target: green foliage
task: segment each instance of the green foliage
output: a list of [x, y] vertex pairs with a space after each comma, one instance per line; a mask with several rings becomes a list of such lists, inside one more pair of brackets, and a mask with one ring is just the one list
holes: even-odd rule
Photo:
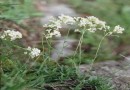
[[91, 76], [87, 81], [87, 84], [89, 84], [95, 87], [96, 89], [97, 90], [113, 90], [113, 88], [109, 80], [108, 79], [95, 76]]
[[[73, 90], [81, 90], [83, 87], [88, 86], [94, 87], [98, 88], [95, 90], [112, 90], [111, 86], [112, 85], [108, 84], [108, 81], [102, 78], [96, 78], [92, 76], [84, 76], [80, 72], [78, 76], [76, 72], [77, 71], [75, 67], [62, 65], [60, 67], [57, 65], [56, 64], [50, 65], [44, 62], [43, 69], [39, 70], [41, 64], [34, 66], [30, 68], [27, 64], [22, 65], [20, 62], [18, 67], [18, 63], [15, 63], [15, 61], [11, 61], [15, 66], [14, 68], [6, 69], [2, 67], [3, 69], [3, 73], [1, 75], [1, 85], [0, 83], [1, 90], [24, 90], [28, 88], [32, 89], [36, 89], [41, 90], [37, 88], [45, 88], [43, 87], [45, 84], [54, 83], [63, 83], [67, 81], [68, 80], [72, 80], [76, 81], [75, 86], [72, 87], [70, 86], [72, 89]], [[50, 61], [45, 61], [48, 62]], [[86, 77], [88, 78], [85, 78]]]
[[1, 8], [0, 15], [1, 13], [0, 18], [4, 18], [15, 21], [18, 23], [19, 23], [24, 19], [31, 18], [32, 17], [42, 15], [40, 13], [36, 12], [35, 8], [33, 7], [33, 3], [32, 2], [34, 1], [30, 0], [14, 0], [16, 1], [12, 0], [1, 0], [4, 1], [0, 3], [0, 10]]

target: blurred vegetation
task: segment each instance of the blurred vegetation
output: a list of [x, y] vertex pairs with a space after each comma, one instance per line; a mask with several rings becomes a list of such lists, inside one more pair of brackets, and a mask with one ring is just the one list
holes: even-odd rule
[[20, 23], [23, 19], [27, 19], [32, 17], [41, 15], [42, 14], [36, 11], [34, 6], [33, 5], [33, 0], [1, 0], [0, 3], [0, 18], [3, 19], [8, 19], [13, 21], [17, 21], [15, 22]]

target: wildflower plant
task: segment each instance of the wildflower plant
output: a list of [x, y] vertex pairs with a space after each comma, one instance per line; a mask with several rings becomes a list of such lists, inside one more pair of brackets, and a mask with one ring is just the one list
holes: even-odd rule
[[49, 23], [44, 25], [44, 26], [46, 29], [46, 34], [45, 34], [47, 39], [54, 37], [52, 36], [57, 37], [62, 36], [60, 30], [61, 27], [62, 29], [63, 25], [68, 25], [72, 26], [76, 28], [74, 32], [80, 32], [82, 34], [80, 38], [79, 42], [75, 51], [74, 57], [75, 56], [78, 48], [80, 49], [79, 55], [80, 59], [80, 61], [82, 56], [81, 53], [82, 53], [81, 48], [82, 43], [85, 33], [88, 32], [92, 33], [99, 32], [99, 31], [103, 33], [104, 35], [100, 42], [98, 46], [98, 48], [95, 55], [94, 59], [92, 61], [92, 66], [94, 62], [97, 57], [99, 49], [100, 49], [102, 41], [103, 41], [105, 37], [113, 35], [122, 34], [124, 30], [125, 29], [119, 26], [121, 25], [118, 25], [113, 28], [112, 28], [108, 25], [107, 24], [105, 21], [100, 20], [96, 17], [92, 16], [82, 17], [73, 17], [65, 15], [62, 14], [62, 15], [57, 18], [52, 17], [52, 18]]
[[[104, 33], [104, 37], [102, 38], [100, 43], [99, 44], [97, 51], [93, 60], [92, 63], [93, 64], [96, 58], [102, 42], [105, 37], [108, 36], [115, 34], [122, 34], [124, 30], [124, 28], [120, 27], [120, 25], [115, 26], [114, 29], [111, 29], [111, 27], [107, 25], [105, 21], [100, 20], [97, 18], [93, 16], [81, 17], [73, 17], [65, 15], [61, 14], [63, 15], [58, 16], [58, 18], [54, 18], [54, 17], [51, 18], [49, 23], [44, 25], [44, 26], [46, 30], [45, 34], [44, 34], [47, 39], [52, 38], [53, 38], [53, 36], [57, 37], [61, 37], [62, 36], [60, 30], [63, 26], [64, 25], [68, 25], [73, 26], [75, 27], [75, 31], [73, 32], [79, 32], [83, 34], [81, 36], [74, 55], [76, 55], [77, 50], [79, 47], [80, 51], [79, 55], [80, 59], [82, 55], [81, 50], [82, 41], [84, 37], [85, 32], [89, 32], [94, 33], [100, 31]], [[22, 34], [18, 31], [12, 30], [7, 30], [2, 33], [1, 34], [0, 38], [4, 40], [7, 40], [14, 41], [14, 40], [22, 38]], [[27, 47], [29, 48], [21, 48], [24, 50], [23, 54], [30, 55], [28, 56], [32, 58], [32, 59], [39, 56], [40, 54], [41, 56], [41, 51], [37, 48]]]
[[[82, 55], [81, 49], [82, 41], [86, 32], [89, 32], [94, 33], [99, 31], [103, 32], [104, 36], [101, 40], [100, 42], [94, 58], [91, 65], [90, 70], [92, 69], [93, 64], [97, 57], [99, 49], [100, 49], [103, 39], [107, 36], [116, 35], [114, 34], [119, 34], [123, 33], [124, 29], [118, 25], [113, 28], [107, 25], [105, 21], [100, 20], [97, 18], [93, 16], [81, 17], [73, 17], [65, 15], [62, 15], [56, 18], [53, 17], [51, 18], [49, 23], [44, 25], [45, 29], [45, 32], [43, 32], [47, 40], [54, 37], [61, 37], [62, 35], [60, 31], [61, 27], [62, 29], [64, 25], [67, 25], [75, 27], [75, 31], [73, 32], [79, 32], [82, 34], [79, 40], [79, 42], [75, 51], [74, 56], [75, 56], [78, 49], [78, 47], [80, 51], [79, 54], [79, 60], [81, 59]], [[74, 76], [79, 77], [83, 76], [84, 75], [79, 74], [79, 67], [78, 69], [74, 61], [72, 62], [74, 66], [73, 65], [74, 72], [72, 73], [69, 67], [69, 66], [60, 65], [57, 61], [52, 64], [56, 64], [55, 65], [54, 67], [50, 65], [50, 66], [46, 63], [48, 63], [50, 59], [49, 57], [51, 56], [47, 56], [45, 52], [40, 50], [40, 49], [28, 46], [27, 48], [16, 45], [13, 45], [23, 50], [22, 54], [25, 55], [29, 56], [31, 59], [36, 61], [37, 59], [41, 54], [42, 58], [43, 56], [42, 61], [45, 57], [45, 59], [40, 65], [38, 68], [34, 69], [34, 74], [37, 76], [32, 77], [30, 81], [31, 81], [31, 85], [30, 86], [39, 86], [38, 84], [44, 83], [43, 82], [44, 81], [46, 82], [58, 80], [70, 79], [70, 76], [73, 76], [73, 74], [77, 74]], [[0, 39], [3, 40], [11, 42], [17, 39], [21, 39], [22, 38], [22, 34], [18, 31], [12, 30], [6, 30], [8, 31], [3, 31], [0, 35]], [[26, 76], [29, 71], [25, 69], [27, 69], [27, 67], [25, 67], [22, 74], [23, 75], [21, 79], [20, 80], [22, 81], [22, 79]], [[19, 70], [15, 76], [15, 77], [23, 71]], [[87, 77], [82, 77], [82, 81], [85, 81], [83, 80]], [[24, 65], [23, 66], [19, 69], [23, 69]], [[33, 80], [36, 80], [36, 83], [33, 82]], [[42, 82], [41, 80], [41, 79], [45, 79]], [[50, 44], [47, 45], [50, 47]], [[78, 90], [82, 90], [80, 89], [75, 89]], [[3, 72], [1, 73], [4, 73], [4, 71], [2, 70]], [[56, 79], [55, 80], [51, 80], [53, 79]], [[44, 45], [43, 48], [44, 50]], [[52, 79], [50, 80], [51, 77]], [[51, 71], [50, 69], [51, 67]], [[14, 78], [13, 80], [15, 80]], [[42, 41], [43, 43], [43, 40]], [[30, 70], [30, 67], [29, 68]], [[80, 78], [79, 79], [80, 81]], [[12, 83], [12, 80], [11, 81]], [[24, 82], [24, 79], [23, 81]], [[80, 84], [81, 86], [81, 83]], [[82, 84], [83, 86], [83, 83]]]

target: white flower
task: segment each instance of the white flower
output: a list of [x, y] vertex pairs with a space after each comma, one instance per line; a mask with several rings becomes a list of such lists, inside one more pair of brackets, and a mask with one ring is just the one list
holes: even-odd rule
[[10, 39], [12, 41], [18, 38], [22, 38], [22, 34], [18, 31], [11, 30], [8, 30], [4, 31], [2, 35], [0, 37], [2, 39], [6, 39], [4, 40]]
[[92, 23], [86, 18], [80, 18], [79, 24], [77, 24], [81, 27], [83, 27], [87, 25], [91, 25]]
[[56, 27], [57, 29], [62, 28], [61, 21], [59, 20], [55, 20], [57, 21], [53, 21], [51, 25], [53, 26], [51, 27]]
[[95, 22], [96, 24], [104, 28], [105, 28], [106, 24], [106, 22], [102, 21], [98, 20], [100, 21]]
[[90, 17], [87, 17], [89, 21], [94, 22], [98, 22], [99, 20], [99, 19], [93, 16], [88, 16]]
[[26, 54], [30, 54], [28, 55], [32, 58], [36, 58], [35, 57], [39, 56], [41, 51], [37, 48], [33, 48], [29, 47], [26, 49], [28, 51], [23, 53]]
[[61, 33], [59, 31], [55, 30], [54, 29], [53, 35], [57, 37], [60, 37], [61, 35]]
[[43, 27], [50, 28], [56, 28], [57, 29], [62, 28], [61, 21], [57, 19], [52, 16], [52, 18], [51, 16], [49, 22], [50, 23], [43, 25]]
[[78, 29], [75, 29], [75, 32], [82, 32]]
[[61, 37], [61, 34], [57, 28], [57, 30], [55, 29], [56, 30], [47, 29], [48, 34], [46, 36], [47, 39], [50, 38], [54, 37], [53, 36], [57, 37]]
[[93, 16], [88, 16], [90, 17], [87, 17], [89, 21], [98, 26], [96, 27], [100, 29], [98, 30], [101, 30], [106, 27], [106, 22], [102, 21], [97, 18]]
[[122, 32], [123, 34], [124, 28], [120, 27], [120, 25], [117, 25], [117, 27], [116, 25], [113, 31], [113, 32], [121, 34]]
[[62, 15], [58, 17], [60, 21], [61, 20], [63, 23], [68, 24], [74, 24], [75, 22], [74, 18], [69, 16], [65, 15], [62, 14]]
[[57, 21], [52, 21], [48, 24], [43, 25], [43, 27], [52, 28], [58, 28], [56, 29], [62, 28], [61, 21], [59, 20], [55, 20]]

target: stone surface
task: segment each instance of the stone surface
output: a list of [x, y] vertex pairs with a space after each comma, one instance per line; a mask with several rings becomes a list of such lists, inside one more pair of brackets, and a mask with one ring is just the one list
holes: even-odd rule
[[[92, 73], [91, 71], [92, 75], [97, 75], [105, 77], [111, 78], [111, 82], [112, 82], [115, 88], [115, 90], [130, 90], [130, 65], [129, 67], [130, 63], [128, 59], [127, 60], [117, 61], [108, 61], [96, 63], [93, 65], [93, 69]], [[83, 73], [85, 73], [88, 69], [90, 65], [81, 65], [80, 68]]]
[[54, 60], [59, 60], [60, 58], [69, 56], [74, 54], [74, 50], [72, 48], [74, 47], [72, 46], [74, 42], [75, 44], [76, 40], [74, 39], [63, 37], [58, 40], [57, 41], [57, 42], [54, 46], [54, 50], [53, 48], [51, 58]]

